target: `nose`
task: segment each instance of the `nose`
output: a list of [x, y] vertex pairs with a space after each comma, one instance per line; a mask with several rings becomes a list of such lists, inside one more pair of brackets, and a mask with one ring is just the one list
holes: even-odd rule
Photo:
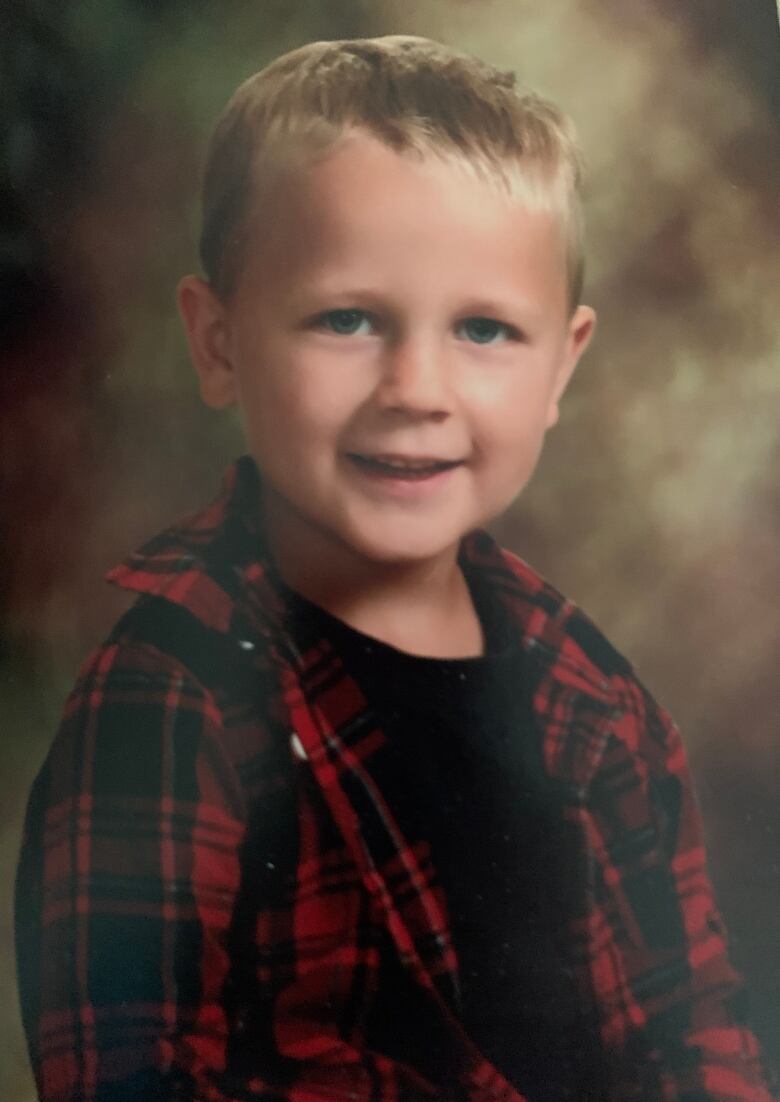
[[380, 379], [377, 387], [376, 398], [381, 409], [387, 412], [399, 412], [419, 418], [443, 420], [451, 413], [452, 397], [445, 350], [433, 340], [409, 335], [397, 338], [385, 348]]

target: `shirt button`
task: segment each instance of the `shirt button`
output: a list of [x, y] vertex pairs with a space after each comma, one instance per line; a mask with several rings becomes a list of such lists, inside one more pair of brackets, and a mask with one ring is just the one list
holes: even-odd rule
[[290, 744], [293, 755], [299, 760], [303, 761], [308, 759], [308, 755], [296, 731], [293, 731], [290, 736]]

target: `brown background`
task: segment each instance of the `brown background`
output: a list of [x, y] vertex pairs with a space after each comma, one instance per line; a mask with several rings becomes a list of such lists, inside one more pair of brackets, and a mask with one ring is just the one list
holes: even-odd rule
[[[732, 935], [733, 955], [751, 983], [756, 1026], [775, 1063], [780, 1063], [779, 816], [780, 484], [778, 145], [778, 22], [771, 2], [627, 0], [356, 2], [105, 2], [52, 5], [49, 17], [10, 4], [10, 34], [3, 34], [5, 95], [0, 275], [3, 360], [0, 378], [0, 593], [5, 611], [0, 676], [3, 739], [0, 748], [0, 991], [13, 992], [11, 889], [24, 801], [81, 656], [100, 639], [123, 604], [99, 579], [115, 560], [163, 524], [214, 495], [221, 470], [241, 448], [236, 421], [208, 413], [199, 404], [172, 304], [177, 275], [194, 266], [198, 165], [205, 135], [233, 86], [277, 53], [313, 38], [404, 32], [432, 35], [518, 72], [521, 81], [555, 98], [576, 118], [590, 164], [588, 298], [600, 312], [600, 332], [577, 376], [534, 483], [496, 528], [503, 542], [526, 557], [592, 614], [677, 718], [686, 736], [706, 822], [712, 871]], [[0, 1004], [0, 1097], [25, 1102], [33, 1095], [15, 998]]]

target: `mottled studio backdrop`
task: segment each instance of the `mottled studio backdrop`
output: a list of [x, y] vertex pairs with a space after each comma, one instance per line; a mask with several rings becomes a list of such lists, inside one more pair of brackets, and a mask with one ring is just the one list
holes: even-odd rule
[[678, 719], [686, 735], [705, 816], [712, 868], [732, 935], [734, 957], [751, 982], [757, 1031], [780, 1063], [780, 743], [780, 564], [779, 175], [780, 48], [773, 0], [437, 0], [340, 0], [12, 2], [0, 12], [0, 293], [3, 360], [0, 376], [0, 592], [4, 609], [0, 678], [0, 1099], [27, 1102], [32, 1091], [13, 989], [11, 887], [24, 801], [79, 661], [124, 605], [99, 578], [117, 558], [167, 521], [214, 495], [222, 468], [241, 449], [236, 422], [200, 408], [172, 302], [176, 278], [194, 265], [199, 157], [210, 125], [233, 87], [277, 53], [314, 38], [406, 32], [435, 36], [517, 71], [523, 82], [555, 98], [576, 117], [590, 163], [588, 298], [600, 312], [600, 331], [577, 376], [534, 483], [497, 529], [500, 536], [594, 615]]

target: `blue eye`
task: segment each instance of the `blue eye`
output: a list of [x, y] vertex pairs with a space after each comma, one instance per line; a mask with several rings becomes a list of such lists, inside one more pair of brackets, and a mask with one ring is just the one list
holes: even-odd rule
[[319, 323], [337, 335], [348, 336], [369, 331], [361, 328], [364, 324], [370, 326], [370, 320], [365, 311], [358, 309], [338, 309], [327, 312], [320, 317]]
[[500, 321], [487, 317], [473, 317], [464, 319], [460, 326], [460, 330], [464, 334], [466, 339], [476, 344], [486, 345], [500, 342], [507, 339], [511, 334], [510, 327]]

